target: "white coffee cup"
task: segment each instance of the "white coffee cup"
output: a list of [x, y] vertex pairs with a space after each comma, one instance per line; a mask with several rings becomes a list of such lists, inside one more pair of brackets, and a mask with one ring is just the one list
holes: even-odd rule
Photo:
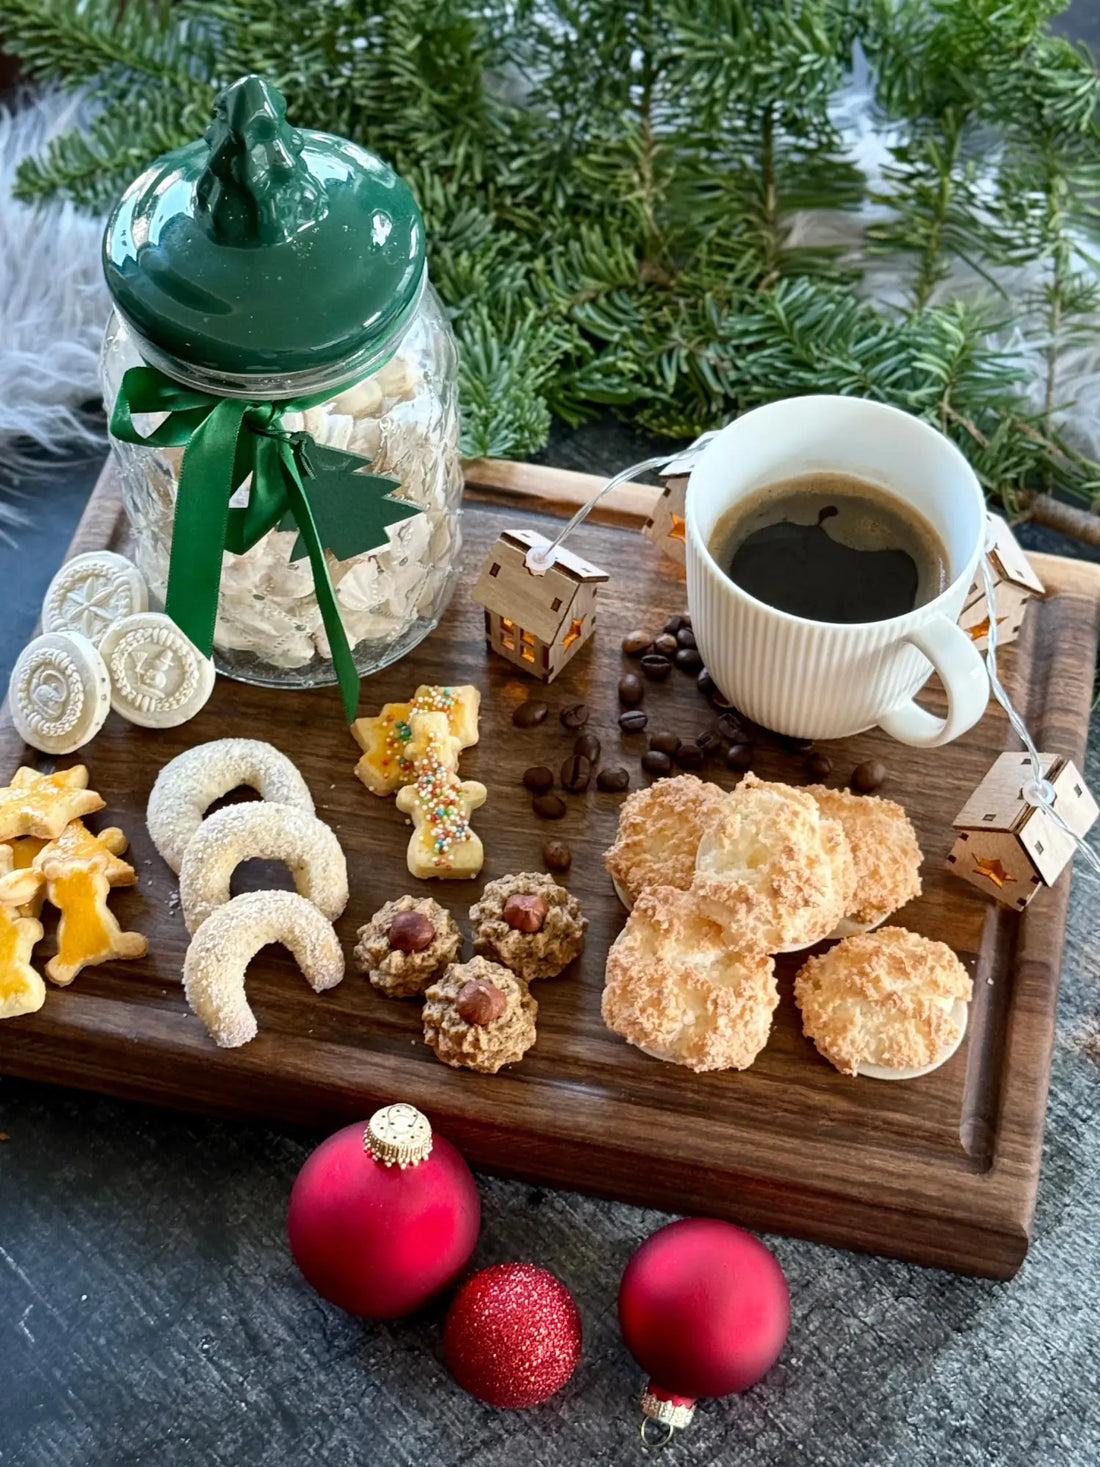
[[[712, 437], [691, 472], [686, 500], [686, 528], [688, 601], [699, 650], [717, 686], [750, 720], [791, 737], [823, 739], [846, 737], [878, 724], [900, 742], [935, 747], [958, 737], [980, 719], [990, 697], [987, 671], [972, 641], [956, 624], [983, 550], [987, 520], [982, 491], [965, 458], [947, 438], [921, 420], [895, 408], [856, 398], [822, 395], [781, 400], [745, 414]], [[882, 621], [848, 624], [815, 622], [768, 606], [732, 583], [707, 549], [715, 525], [732, 504], [768, 484], [810, 471], [846, 472], [870, 481], [914, 506], [936, 530], [948, 554], [950, 583], [937, 597], [904, 615]], [[947, 693], [948, 715], [942, 720], [914, 703], [914, 696], [935, 670]]]

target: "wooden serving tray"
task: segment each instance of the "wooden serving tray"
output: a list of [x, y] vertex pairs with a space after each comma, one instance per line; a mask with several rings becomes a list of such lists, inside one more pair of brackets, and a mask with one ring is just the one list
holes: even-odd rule
[[[821, 748], [833, 758], [837, 784], [862, 760], [879, 755], [891, 771], [883, 792], [906, 803], [925, 849], [924, 894], [898, 920], [957, 949], [976, 980], [969, 1033], [957, 1056], [928, 1078], [900, 1084], [841, 1077], [802, 1036], [791, 993], [798, 955], [778, 959], [781, 999], [770, 1043], [750, 1071], [696, 1075], [633, 1050], [601, 1024], [603, 956], [625, 918], [601, 864], [622, 797], [595, 792], [568, 797], [568, 816], [556, 825], [534, 819], [520, 776], [529, 764], [559, 765], [573, 744], [554, 716], [533, 732], [514, 729], [510, 713], [531, 686], [484, 648], [481, 612], [468, 595], [488, 545], [501, 528], [569, 510], [597, 481], [551, 470], [472, 465], [467, 500], [464, 576], [443, 625], [411, 655], [364, 686], [363, 711], [406, 696], [419, 682], [476, 682], [483, 691], [481, 743], [463, 756], [462, 773], [489, 786], [489, 803], [475, 818], [487, 846], [485, 878], [540, 866], [545, 838], [563, 837], [575, 851], [569, 881], [591, 921], [586, 953], [570, 976], [538, 984], [538, 1042], [520, 1065], [492, 1077], [443, 1067], [421, 1041], [418, 1004], [383, 999], [353, 970], [331, 994], [314, 996], [281, 948], [267, 948], [250, 970], [248, 988], [261, 1033], [241, 1050], [218, 1050], [187, 1007], [178, 983], [187, 942], [172, 875], [151, 846], [142, 817], [157, 771], [185, 747], [224, 735], [268, 738], [295, 759], [348, 854], [352, 897], [338, 929], [350, 958], [357, 928], [382, 902], [414, 887], [404, 865], [408, 828], [392, 802], [373, 798], [351, 774], [356, 757], [335, 690], [276, 692], [219, 679], [212, 700], [192, 724], [157, 734], [111, 719], [81, 758], [108, 804], [100, 821], [125, 828], [141, 883], [111, 898], [121, 922], [150, 937], [148, 958], [85, 971], [69, 990], [52, 990], [41, 1012], [0, 1024], [0, 1072], [205, 1112], [327, 1127], [366, 1116], [375, 1104], [401, 1098], [421, 1106], [474, 1163], [502, 1173], [979, 1274], [1010, 1277], [1025, 1256], [1037, 1189], [1069, 882], [1041, 891], [1022, 916], [996, 906], [944, 870], [953, 817], [1010, 739], [1005, 718], [995, 709], [963, 739], [943, 751], [909, 751], [876, 732]], [[546, 694], [552, 708], [579, 698], [589, 702], [606, 763], [627, 764], [637, 786], [643, 739], [621, 737], [616, 721], [621, 636], [636, 626], [656, 629], [685, 602], [683, 580], [634, 529], [653, 492], [626, 485], [609, 507], [612, 520], [585, 528], [578, 548], [612, 575], [600, 592], [599, 631]], [[1100, 569], [1080, 562], [1035, 557], [1050, 598], [1030, 608], [1019, 644], [1004, 654], [1007, 681], [1042, 750], [1083, 758], [1097, 644]], [[696, 734], [713, 716], [690, 678], [675, 671], [666, 685], [646, 687], [651, 729]], [[125, 525], [112, 476], [105, 472], [70, 548], [125, 547]], [[758, 745], [760, 775], [801, 782], [802, 760], [766, 738]], [[481, 882], [432, 885], [463, 925]], [[0, 733], [4, 775], [21, 762], [50, 763], [26, 749], [4, 717]], [[238, 871], [237, 889], [287, 883], [285, 871], [252, 863]], [[718, 763], [705, 773], [728, 786], [736, 780]]]

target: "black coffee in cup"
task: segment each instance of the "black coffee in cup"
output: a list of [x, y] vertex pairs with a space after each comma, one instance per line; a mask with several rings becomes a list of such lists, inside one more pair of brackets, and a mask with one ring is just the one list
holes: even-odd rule
[[948, 554], [932, 525], [910, 504], [876, 484], [845, 472], [810, 472], [764, 486], [734, 503], [718, 521], [707, 545], [716, 562], [736, 585], [758, 600], [783, 611], [809, 620], [846, 624], [878, 621], [900, 616], [936, 598], [950, 582]]

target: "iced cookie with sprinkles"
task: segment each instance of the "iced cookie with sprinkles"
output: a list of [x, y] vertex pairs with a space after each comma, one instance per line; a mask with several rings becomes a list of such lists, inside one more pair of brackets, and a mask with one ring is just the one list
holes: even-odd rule
[[386, 902], [359, 931], [354, 955], [357, 967], [367, 975], [372, 985], [386, 996], [398, 998], [417, 996], [459, 956], [462, 940], [461, 933], [450, 913], [431, 898], [403, 895], [395, 900]]
[[415, 782], [404, 786], [397, 794], [397, 808], [411, 817], [415, 828], [408, 847], [407, 864], [411, 875], [420, 878], [473, 878], [480, 872], [484, 859], [483, 844], [470, 825], [469, 814], [484, 803], [487, 795], [485, 786], [475, 781], [462, 781], [448, 763], [449, 751], [424, 723], [429, 715], [413, 714], [413, 735], [424, 754], [416, 768]]
[[410, 782], [415, 773], [415, 763], [407, 748], [412, 736], [411, 718], [417, 713], [443, 713], [447, 715], [449, 733], [458, 741], [458, 750], [470, 747], [477, 742], [480, 693], [475, 686], [420, 685], [410, 701], [385, 704], [378, 716], [357, 719], [350, 728], [363, 753], [355, 768], [356, 775], [371, 792], [380, 796], [391, 795]]

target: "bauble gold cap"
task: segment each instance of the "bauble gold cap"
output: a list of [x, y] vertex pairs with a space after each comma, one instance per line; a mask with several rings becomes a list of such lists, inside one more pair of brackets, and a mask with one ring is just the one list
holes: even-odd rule
[[431, 1126], [426, 1116], [413, 1106], [406, 1103], [396, 1103], [378, 1110], [370, 1118], [364, 1136], [364, 1150], [375, 1160], [387, 1167], [397, 1165], [402, 1169], [419, 1164], [430, 1155], [433, 1143]]

